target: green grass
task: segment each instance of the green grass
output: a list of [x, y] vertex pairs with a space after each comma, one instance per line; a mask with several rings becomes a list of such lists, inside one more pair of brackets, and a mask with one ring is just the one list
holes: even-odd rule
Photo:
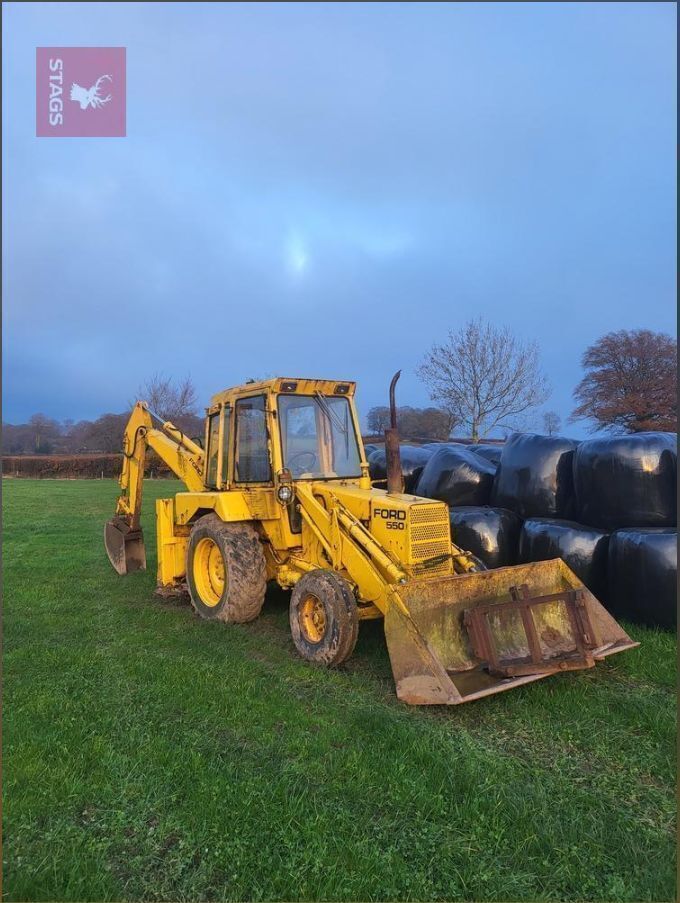
[[630, 627], [641, 648], [612, 658], [592, 671], [561, 675], [463, 707], [417, 709], [396, 702], [380, 621], [363, 625], [356, 652], [341, 671], [319, 670], [295, 658], [287, 627], [287, 595], [272, 589], [259, 621], [234, 627], [200, 621], [187, 606], [154, 596], [155, 543], [152, 501], [176, 490], [173, 480], [146, 483], [145, 516], [149, 571], [119, 579], [108, 565], [102, 545], [103, 521], [111, 514], [117, 489], [113, 481], [4, 481], [4, 892], [10, 900], [299, 900], [675, 900], [675, 636]]

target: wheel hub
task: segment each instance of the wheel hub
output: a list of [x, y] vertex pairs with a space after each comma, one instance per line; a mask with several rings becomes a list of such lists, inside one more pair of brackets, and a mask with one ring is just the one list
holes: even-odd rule
[[299, 615], [300, 627], [303, 634], [307, 641], [315, 644], [320, 643], [325, 634], [326, 628], [326, 618], [325, 607], [319, 598], [312, 594], [308, 594], [303, 600], [299, 609]]
[[215, 607], [220, 601], [223, 595], [226, 581], [225, 569], [221, 551], [217, 544], [209, 537], [205, 537], [198, 542], [195, 549], [193, 559], [193, 576], [197, 591], [203, 604], [209, 607]]

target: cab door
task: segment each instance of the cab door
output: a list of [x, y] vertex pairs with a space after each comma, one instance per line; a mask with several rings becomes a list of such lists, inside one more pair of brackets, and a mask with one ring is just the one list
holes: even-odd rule
[[270, 453], [269, 432], [267, 422], [267, 411], [265, 394], [237, 399], [235, 406], [235, 438], [233, 479], [235, 484], [273, 485], [272, 464]]
[[231, 478], [230, 464], [231, 434], [231, 409], [229, 405], [221, 405], [216, 409], [209, 412], [206, 427], [206, 446], [205, 483], [207, 489], [227, 489]]

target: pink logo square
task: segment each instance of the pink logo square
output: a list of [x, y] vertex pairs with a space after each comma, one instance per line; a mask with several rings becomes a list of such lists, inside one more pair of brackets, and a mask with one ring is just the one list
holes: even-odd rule
[[126, 131], [126, 49], [122, 47], [103, 48], [87, 47], [54, 47], [50, 48], [36, 48], [36, 136], [41, 137], [125, 137]]

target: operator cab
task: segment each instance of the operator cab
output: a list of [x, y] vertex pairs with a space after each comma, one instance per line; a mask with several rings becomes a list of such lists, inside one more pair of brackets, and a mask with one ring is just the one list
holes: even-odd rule
[[213, 397], [206, 426], [206, 487], [225, 488], [244, 484], [271, 485], [279, 480], [273, 474], [287, 473], [289, 480], [360, 480], [366, 468], [354, 399], [355, 383], [325, 380], [277, 378], [226, 390]]

